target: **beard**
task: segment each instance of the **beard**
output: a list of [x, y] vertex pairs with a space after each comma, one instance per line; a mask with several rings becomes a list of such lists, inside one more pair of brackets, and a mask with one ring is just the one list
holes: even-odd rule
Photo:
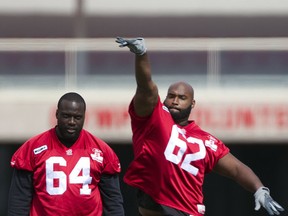
[[180, 112], [173, 112], [173, 111], [171, 112], [169, 108], [169, 110], [171, 115], [175, 122], [178, 122], [185, 119], [189, 120], [187, 119], [189, 118], [192, 108], [191, 106], [188, 107], [184, 109], [178, 111]]

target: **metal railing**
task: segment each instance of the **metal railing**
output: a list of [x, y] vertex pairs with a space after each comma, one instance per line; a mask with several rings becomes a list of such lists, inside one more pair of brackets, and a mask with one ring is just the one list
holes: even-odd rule
[[[164, 52], [168, 53], [179, 52], [203, 52], [207, 53], [206, 63], [204, 63], [207, 69], [202, 75], [178, 74], [176, 73], [172, 76], [163, 74], [154, 76], [156, 80], [159, 79], [161, 83], [169, 82], [175, 78], [174, 76], [182, 78], [187, 75], [187, 79], [198, 80], [201, 86], [212, 86], [225, 87], [228, 83], [232, 83], [230, 87], [237, 83], [242, 82], [242, 84], [272, 86], [276, 85], [286, 87], [288, 86], [288, 71], [283, 71], [278, 74], [273, 71], [261, 74], [261, 72], [256, 74], [244, 75], [240, 73], [222, 74], [223, 65], [222, 56], [223, 52], [270, 52], [284, 52], [283, 55], [288, 57], [288, 38], [202, 38], [198, 39], [192, 38], [146, 38], [146, 42], [149, 52]], [[35, 52], [63, 53], [63, 73], [58, 75], [46, 73], [36, 74], [31, 75], [27, 74], [13, 74], [13, 72], [3, 75], [0, 70], [0, 88], [19, 87], [17, 88], [34, 87], [36, 88], [61, 86], [67, 88], [75, 88], [80, 87], [77, 81], [81, 79], [87, 86], [93, 86], [88, 82], [98, 80], [99, 85], [103, 84], [102, 80], [107, 80], [114, 85], [116, 80], [122, 79], [123, 82], [116, 82], [118, 85], [130, 83], [133, 76], [117, 74], [118, 73], [100, 75], [94, 74], [84, 75], [79, 73], [79, 67], [83, 67], [81, 60], [83, 53], [95, 52], [102, 53], [128, 52], [126, 49], [120, 49], [113, 38], [79, 39], [36, 39], [0, 39], [0, 52], [5, 55], [5, 53], [22, 53], [23, 55]], [[31, 71], [36, 70], [31, 64]], [[115, 70], [120, 69], [116, 65]], [[286, 69], [284, 66], [282, 70]]]

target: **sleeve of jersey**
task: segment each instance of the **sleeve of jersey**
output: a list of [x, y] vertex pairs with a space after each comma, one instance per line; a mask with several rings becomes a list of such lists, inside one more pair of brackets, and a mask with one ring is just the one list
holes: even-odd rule
[[206, 172], [210, 172], [214, 167], [219, 160], [220, 159], [230, 152], [230, 150], [221, 140], [215, 139], [211, 139], [213, 140], [212, 144], [211, 142], [205, 143], [206, 148], [207, 152], [206, 163], [207, 167], [206, 168]]
[[131, 126], [133, 137], [132, 135], [134, 154], [137, 155], [142, 150], [142, 146], [141, 143], [144, 143], [141, 140], [146, 138], [147, 133], [148, 133], [153, 129], [151, 126], [153, 119], [153, 117], [152, 117], [161, 107], [161, 101], [159, 95], [158, 97], [158, 102], [152, 114], [148, 116], [144, 117], [139, 117], [135, 112], [133, 104], [133, 99], [131, 102], [129, 106], [129, 113], [131, 120]]
[[33, 188], [32, 183], [33, 173], [28, 171], [15, 169], [12, 176], [8, 199], [8, 212], [7, 216], [29, 215], [30, 207], [33, 194]]
[[125, 215], [124, 213], [123, 202], [123, 198], [121, 192], [120, 186], [119, 179], [118, 175], [102, 175], [99, 183], [99, 187], [102, 199], [103, 205], [103, 216], [112, 216], [110, 215], [117, 216], [121, 216]]
[[24, 143], [13, 155], [10, 163], [13, 168], [30, 171], [33, 171], [33, 163], [31, 159], [32, 157], [31, 150], [32, 152], [31, 146], [29, 141], [28, 141]]
[[[144, 117], [139, 117], [135, 112], [135, 110], [133, 104], [133, 99], [130, 104], [129, 107], [129, 114], [131, 118], [131, 123], [133, 134], [143, 132], [143, 130], [149, 122], [150, 116]], [[159, 102], [159, 99], [158, 100]]]
[[109, 175], [113, 174], [117, 174], [121, 172], [121, 166], [118, 158], [115, 152], [107, 145], [106, 150], [105, 148], [104, 165], [103, 174], [109, 174]]

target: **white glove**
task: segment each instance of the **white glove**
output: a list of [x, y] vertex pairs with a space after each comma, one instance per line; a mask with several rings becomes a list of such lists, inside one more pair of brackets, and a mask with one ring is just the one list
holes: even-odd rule
[[142, 55], [146, 53], [147, 49], [145, 45], [145, 43], [144, 38], [143, 38], [125, 39], [121, 37], [117, 37], [116, 40], [116, 42], [120, 44], [119, 47], [123, 47], [127, 46], [130, 50], [132, 52], [136, 54], [137, 55]]
[[259, 210], [261, 206], [265, 208], [269, 214], [270, 215], [278, 215], [281, 213], [278, 211], [284, 211], [284, 208], [277, 203], [278, 202], [274, 201], [270, 195], [270, 190], [266, 187], [260, 187], [255, 193], [254, 195], [255, 199], [255, 210], [257, 211]]

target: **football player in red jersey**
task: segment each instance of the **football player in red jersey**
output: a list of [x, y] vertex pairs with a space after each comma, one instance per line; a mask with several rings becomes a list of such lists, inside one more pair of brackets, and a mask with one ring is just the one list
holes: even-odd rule
[[253, 192], [255, 197], [255, 210], [264, 207], [270, 215], [277, 215], [284, 210], [279, 204], [272, 199], [268, 188], [264, 186], [260, 180], [252, 170], [232, 155], [223, 142], [200, 128], [195, 122], [188, 119], [191, 111], [195, 104], [193, 87], [185, 82], [177, 82], [170, 85], [163, 104], [158, 94], [158, 89], [153, 80], [144, 38], [126, 39], [119, 37], [115, 40], [122, 47], [127, 47], [135, 54], [135, 73], [137, 86], [135, 94], [129, 107], [133, 137], [133, 143], [134, 159], [125, 174], [124, 180], [127, 184], [137, 188], [138, 192], [137, 196], [139, 213], [143, 216], [200, 216], [205, 214], [205, 207], [203, 203], [202, 188], [205, 174], [213, 170], [218, 173], [232, 179], [249, 191]]
[[57, 123], [56, 127], [50, 129], [40, 134], [33, 137], [24, 143], [13, 155], [11, 161], [11, 166], [15, 168], [12, 179], [8, 203], [8, 216], [20, 216], [24, 215], [37, 216], [51, 215], [72, 216], [100, 216], [104, 215], [111, 216], [124, 216], [123, 200], [119, 183], [119, 174], [121, 170], [119, 160], [116, 154], [105, 142], [91, 134], [83, 128], [85, 118], [86, 104], [82, 96], [74, 92], [70, 92], [63, 95], [59, 100], [56, 113]]

